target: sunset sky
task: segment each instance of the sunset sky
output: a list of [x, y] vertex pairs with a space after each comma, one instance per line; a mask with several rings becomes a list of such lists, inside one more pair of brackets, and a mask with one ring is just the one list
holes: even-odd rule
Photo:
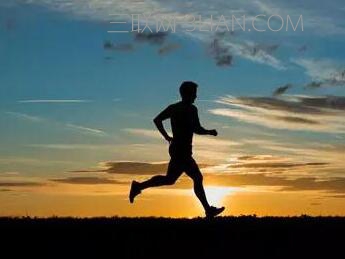
[[[165, 171], [169, 158], [166, 143], [154, 127], [152, 119], [169, 104], [179, 100], [178, 88], [183, 80], [193, 80], [199, 84], [197, 104], [203, 127], [218, 130], [219, 137], [194, 136], [194, 155], [204, 174], [207, 195], [212, 204], [226, 206], [225, 215], [255, 214], [260, 215], [345, 215], [345, 3], [341, 0], [320, 1], [278, 0], [265, 1], [221, 0], [208, 1], [126, 0], [0, 0], [0, 216], [114, 216], [153, 216], [194, 217], [203, 215], [203, 210], [193, 193], [191, 180], [184, 175], [175, 186], [145, 190], [133, 205], [128, 202], [129, 183], [132, 179], [142, 180]], [[187, 15], [202, 16], [205, 30], [209, 24], [211, 14], [217, 19], [222, 16], [248, 17], [246, 32], [236, 25], [234, 32], [227, 32], [224, 25], [218, 31], [187, 31], [188, 26], [180, 21], [175, 32], [112, 33], [107, 31], [130, 30], [132, 25], [128, 15], [115, 18], [112, 14], [145, 14], [149, 13], [180, 17]], [[284, 18], [284, 29], [278, 32], [268, 30], [266, 21], [274, 13]], [[285, 30], [287, 14], [295, 24], [302, 14], [304, 28]], [[251, 19], [260, 14], [266, 15], [266, 19], [257, 19], [257, 27], [267, 31], [253, 32]], [[276, 17], [270, 21], [273, 29], [279, 28], [282, 22]]]

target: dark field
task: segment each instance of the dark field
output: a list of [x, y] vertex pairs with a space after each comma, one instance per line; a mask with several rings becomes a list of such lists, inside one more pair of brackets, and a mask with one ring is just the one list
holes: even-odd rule
[[345, 258], [345, 217], [292, 217], [288, 218], [272, 217], [259, 218], [248, 216], [241, 217], [220, 217], [212, 220], [199, 218], [193, 219], [143, 218], [98, 218], [86, 219], [64, 218], [37, 219], [29, 218], [0, 218], [1, 255], [11, 254], [1, 258], [17, 258], [17, 255], [24, 253], [24, 258], [35, 258], [39, 257], [80, 258], [86, 257], [99, 258], [257, 258]]

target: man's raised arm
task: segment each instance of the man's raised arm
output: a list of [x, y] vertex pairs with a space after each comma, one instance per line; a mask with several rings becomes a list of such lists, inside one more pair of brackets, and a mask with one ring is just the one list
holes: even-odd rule
[[171, 106], [168, 106], [168, 107], [155, 117], [153, 121], [155, 124], [157, 128], [161, 134], [169, 143], [172, 141], [172, 137], [168, 135], [168, 134], [165, 129], [163, 123], [163, 121], [171, 117]]
[[199, 135], [210, 135], [217, 136], [218, 134], [218, 133], [215, 129], [209, 130], [206, 129], [201, 126], [198, 114], [198, 111], [196, 107], [195, 108], [195, 119], [194, 117], [195, 122], [194, 129], [194, 133], [198, 134]]

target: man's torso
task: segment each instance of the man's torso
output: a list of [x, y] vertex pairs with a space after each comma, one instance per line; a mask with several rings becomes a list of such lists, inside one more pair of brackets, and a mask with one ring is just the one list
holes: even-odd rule
[[192, 155], [192, 147], [193, 135], [195, 128], [196, 121], [198, 120], [197, 111], [196, 107], [190, 104], [186, 104], [179, 102], [171, 105], [171, 126], [173, 134], [173, 140], [169, 148], [169, 152], [172, 157], [184, 157]]

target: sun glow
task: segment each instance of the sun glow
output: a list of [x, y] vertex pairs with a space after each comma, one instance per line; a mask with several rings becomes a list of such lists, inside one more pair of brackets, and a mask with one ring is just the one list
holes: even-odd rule
[[212, 205], [221, 206], [223, 202], [225, 197], [233, 193], [235, 189], [228, 187], [209, 186], [208, 186], [204, 188], [206, 189], [205, 190], [207, 198], [211, 206]]

